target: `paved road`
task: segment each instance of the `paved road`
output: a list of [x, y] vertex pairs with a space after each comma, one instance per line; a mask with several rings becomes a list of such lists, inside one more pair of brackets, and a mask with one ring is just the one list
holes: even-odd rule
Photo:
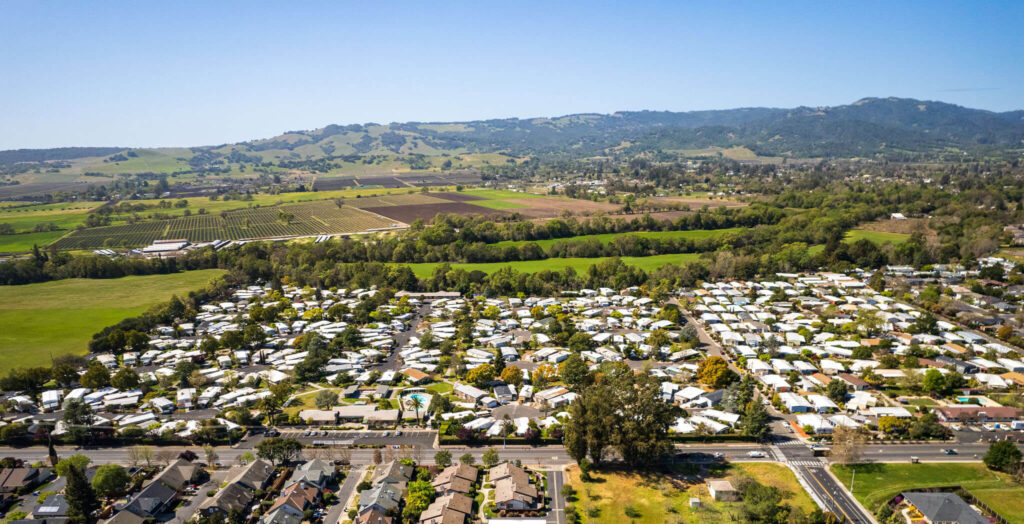
[[323, 520], [324, 524], [337, 524], [348, 519], [346, 510], [349, 501], [354, 493], [355, 489], [365, 474], [365, 468], [353, 468], [347, 472], [347, 476], [336, 493], [338, 502], [330, 509]]
[[791, 466], [805, 487], [811, 491], [814, 498], [824, 505], [824, 509], [843, 516], [850, 524], [871, 524], [875, 521], [860, 505], [848, 491], [829, 474], [826, 463], [821, 459], [814, 456], [812, 450], [798, 440], [785, 438], [781, 439], [777, 437], [770, 454]]
[[[403, 429], [401, 436], [397, 436], [395, 431], [369, 431], [317, 430], [317, 436], [306, 436], [307, 429], [280, 429], [281, 437], [295, 439], [306, 445], [317, 443], [325, 445], [386, 445], [417, 446], [427, 448], [433, 447], [437, 432], [433, 430]], [[384, 433], [389, 433], [385, 438]]]
[[566, 524], [566, 519], [565, 510], [566, 504], [565, 500], [561, 493], [561, 490], [564, 483], [563, 471], [549, 471], [547, 474], [549, 495], [551, 499], [551, 510], [546, 521], [550, 524]]
[[796, 470], [810, 488], [826, 506], [828, 510], [837, 515], [842, 515], [850, 524], [873, 524], [875, 520], [862, 507], [845, 488], [835, 480], [824, 467], [797, 466]]
[[432, 309], [429, 304], [424, 304], [412, 312], [414, 316], [408, 321], [408, 328], [404, 331], [397, 332], [394, 336], [395, 343], [394, 347], [387, 358], [384, 362], [370, 368], [370, 370], [378, 370], [382, 372], [389, 370], [396, 371], [402, 368], [399, 356], [399, 351], [407, 345], [409, 340], [415, 333], [417, 327], [423, 318], [429, 315]]
[[[875, 444], [864, 446], [864, 460], [875, 462], [906, 462], [914, 455], [924, 462], [930, 461], [941, 462], [979, 461], [989, 447], [987, 443], [936, 443], [932, 444]], [[676, 446], [677, 452], [708, 453], [721, 453], [730, 460], [772, 461], [771, 450], [767, 445], [744, 443], [730, 444], [690, 444]], [[557, 466], [569, 464], [571, 460], [562, 446], [527, 447], [523, 446], [511, 446], [506, 448], [494, 446], [502, 457], [514, 460], [518, 459], [530, 465]], [[77, 453], [87, 454], [95, 463], [115, 463], [128, 464], [129, 447], [78, 449], [70, 447], [58, 447], [58, 455], [64, 457]], [[33, 461], [46, 459], [47, 449], [42, 446], [19, 448], [0, 447], [0, 455]], [[253, 451], [251, 442], [244, 442], [238, 447], [218, 447], [217, 452], [223, 464], [234, 464], [243, 453]], [[351, 449], [351, 463], [356, 466], [371, 464], [373, 459], [373, 449]], [[445, 446], [455, 459], [468, 451], [478, 460], [488, 447]], [[413, 454], [420, 454], [425, 462], [431, 462], [436, 451], [431, 445], [393, 450], [400, 454], [407, 450]], [[175, 456], [187, 448], [202, 456], [202, 450], [197, 446], [181, 447], [153, 447], [154, 452], [168, 451]], [[776, 445], [791, 441], [790, 446], [811, 452], [806, 445], [788, 437], [777, 437]], [[748, 453], [756, 450], [767, 454], [763, 459], [749, 458]], [[956, 449], [957, 455], [948, 455], [942, 451], [946, 448]], [[306, 449], [306, 456], [313, 456], [318, 450]], [[391, 445], [393, 440], [384, 439]]]

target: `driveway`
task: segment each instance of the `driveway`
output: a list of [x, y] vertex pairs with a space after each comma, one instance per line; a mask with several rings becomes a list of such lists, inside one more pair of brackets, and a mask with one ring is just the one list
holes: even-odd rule
[[230, 468], [222, 468], [213, 472], [209, 481], [198, 487], [196, 494], [191, 497], [176, 510], [174, 518], [168, 521], [168, 524], [181, 524], [194, 517], [200, 505], [208, 498], [207, 493], [209, 490], [216, 489], [226, 478]]

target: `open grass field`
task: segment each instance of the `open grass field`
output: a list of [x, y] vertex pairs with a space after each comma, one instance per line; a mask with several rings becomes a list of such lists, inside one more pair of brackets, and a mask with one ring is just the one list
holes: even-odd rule
[[0, 374], [16, 367], [49, 365], [50, 358], [69, 353], [85, 354], [91, 336], [102, 328], [143, 312], [152, 306], [166, 301], [173, 295], [185, 295], [190, 291], [200, 289], [213, 278], [223, 274], [223, 270], [202, 270], [166, 275], [134, 276], [117, 279], [72, 279], [17, 286], [0, 286], [0, 355]]
[[742, 146], [735, 146], [730, 148], [712, 147], [701, 149], [668, 150], [666, 151], [693, 157], [712, 157], [720, 155], [725, 158], [736, 160], [773, 160], [777, 157], [761, 157], [751, 150]]
[[[667, 475], [612, 471], [592, 474], [596, 481], [582, 483], [577, 467], [570, 467], [567, 481], [576, 491], [576, 505], [587, 523], [610, 524], [624, 522], [650, 524], [672, 522], [738, 522], [740, 502], [716, 502], [710, 497], [705, 483], [690, 483], [675, 479]], [[766, 463], [758, 464], [731, 464], [725, 472], [724, 478], [731, 481], [743, 477], [750, 477], [765, 485], [778, 487], [783, 492], [783, 501], [807, 514], [815, 509], [815, 504], [801, 487], [792, 471], [782, 465]], [[690, 508], [688, 502], [691, 497], [699, 497], [702, 503], [700, 508]], [[627, 506], [640, 515], [632, 518], [625, 514]], [[596, 510], [597, 517], [588, 517], [589, 510]]]
[[905, 242], [910, 238], [910, 234], [890, 232], [854, 229], [847, 232], [843, 241], [852, 243], [864, 239], [868, 240], [877, 244], [882, 244], [886, 243], [899, 244]]
[[[533, 273], [546, 270], [560, 271], [567, 267], [571, 267], [579, 273], [583, 273], [592, 265], [613, 257], [598, 257], [596, 258], [553, 258], [538, 260], [491, 263], [454, 263], [450, 265], [454, 268], [460, 268], [470, 271], [478, 270], [488, 274], [506, 266], [510, 266], [521, 272]], [[624, 263], [647, 271], [651, 271], [665, 264], [682, 264], [699, 259], [699, 254], [689, 253], [685, 254], [677, 254], [657, 255], [645, 257], [620, 257]], [[434, 270], [442, 263], [416, 263], [408, 264], [415, 274], [421, 278], [431, 277]]]
[[715, 237], [727, 234], [741, 232], [746, 228], [727, 228], [729, 229], [707, 230], [673, 231], [640, 232], [630, 233], [615, 233], [588, 235], [555, 239], [547, 239], [531, 241], [505, 241], [492, 244], [497, 247], [521, 246], [532, 242], [538, 244], [541, 248], [546, 249], [559, 242], [572, 242], [596, 240], [606, 244], [612, 242], [616, 237], [633, 236], [645, 238], [662, 240], [669, 239], [688, 239], [695, 240]]
[[[982, 463], [953, 463], [883, 464], [864, 464], [851, 466], [833, 465], [831, 470], [848, 489], [853, 480], [853, 495], [870, 511], [874, 512], [883, 503], [902, 491], [931, 487], [962, 486], [1011, 522], [1024, 522], [1024, 486], [1016, 483], [1006, 474], [990, 471]], [[857, 473], [853, 479], [853, 470]]]
[[33, 244], [41, 248], [53, 242], [69, 232], [59, 230], [55, 231], [34, 233], [26, 233], [7, 235], [0, 235], [0, 253], [17, 253], [32, 251]]
[[546, 195], [524, 192], [506, 190], [490, 189], [473, 189], [465, 191], [466, 194], [489, 200], [512, 200], [536, 198], [546, 198]]
[[500, 210], [507, 209], [516, 209], [529, 208], [529, 205], [523, 203], [504, 200], [480, 200], [478, 201], [474, 201], [468, 202], [471, 204], [491, 209], [496, 209]]

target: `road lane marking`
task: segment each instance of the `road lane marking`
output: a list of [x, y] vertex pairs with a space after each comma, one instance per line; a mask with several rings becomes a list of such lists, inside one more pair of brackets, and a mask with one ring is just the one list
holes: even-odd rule
[[828, 495], [835, 505], [843, 515], [852, 523], [857, 522], [849, 516], [843, 508], [833, 496], [829, 490], [825, 488], [821, 481], [812, 473], [809, 467], [805, 466], [804, 467], [807, 472], [815, 481], [826, 495]]

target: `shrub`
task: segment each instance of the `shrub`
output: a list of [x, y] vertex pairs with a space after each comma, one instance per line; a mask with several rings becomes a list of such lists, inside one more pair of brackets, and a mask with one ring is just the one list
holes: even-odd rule
[[625, 515], [631, 518], [639, 518], [641, 515], [640, 511], [632, 505], [626, 505], [624, 509]]

